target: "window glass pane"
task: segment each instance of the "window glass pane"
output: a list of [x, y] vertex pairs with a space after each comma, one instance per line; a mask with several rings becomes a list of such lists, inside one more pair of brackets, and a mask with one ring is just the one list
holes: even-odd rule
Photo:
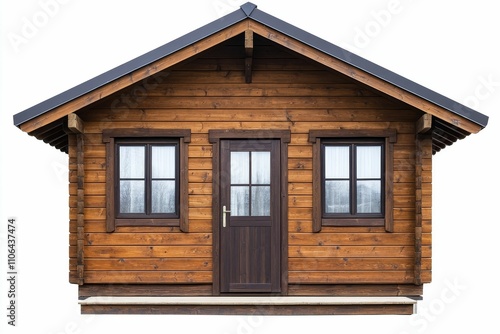
[[357, 152], [357, 179], [370, 178], [381, 178], [381, 146], [357, 146], [356, 150]]
[[154, 181], [153, 179], [152, 183], [151, 206], [152, 213], [175, 213], [175, 181]]
[[231, 184], [249, 184], [249, 152], [231, 152]]
[[119, 146], [119, 153], [120, 159], [119, 163], [120, 167], [120, 178], [144, 178], [145, 172], [144, 168], [145, 162], [145, 146]]
[[152, 166], [152, 178], [175, 178], [176, 163], [175, 154], [175, 146], [152, 146], [152, 156], [151, 160]]
[[252, 152], [252, 171], [251, 176], [252, 184], [270, 184], [271, 173], [270, 170], [270, 152]]
[[325, 178], [349, 178], [349, 146], [325, 146], [325, 157], [324, 155], [325, 163]]
[[325, 181], [325, 213], [350, 213], [349, 198], [349, 180], [341, 180], [339, 181]]
[[270, 186], [252, 186], [251, 207], [251, 216], [270, 216]]
[[231, 216], [249, 216], [249, 186], [231, 186]]
[[357, 213], [381, 213], [381, 181], [357, 181]]
[[145, 192], [144, 181], [137, 181], [122, 180], [120, 183], [120, 213], [145, 213]]

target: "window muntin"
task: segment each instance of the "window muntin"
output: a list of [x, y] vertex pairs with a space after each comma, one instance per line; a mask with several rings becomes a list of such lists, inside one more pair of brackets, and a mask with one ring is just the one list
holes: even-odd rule
[[179, 218], [179, 140], [171, 139], [140, 140], [136, 139], [121, 139], [116, 141], [116, 165], [115, 170], [119, 172], [116, 177], [116, 218]]
[[322, 218], [380, 218], [384, 216], [384, 166], [384, 140], [357, 140], [343, 141], [330, 139], [322, 141], [321, 153], [322, 159]]

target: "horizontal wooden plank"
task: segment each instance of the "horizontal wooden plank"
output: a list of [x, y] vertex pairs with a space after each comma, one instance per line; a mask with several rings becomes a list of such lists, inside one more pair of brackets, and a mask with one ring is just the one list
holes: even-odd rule
[[[395, 128], [398, 132], [409, 133], [414, 133], [414, 124], [409, 122], [400, 123], [390, 122], [273, 122], [272, 125], [268, 122], [251, 122], [243, 121], [239, 122], [235, 121], [222, 122], [218, 121], [202, 122], [188, 122], [184, 121], [174, 122], [162, 122], [164, 121], [150, 122], [145, 121], [137, 122], [107, 122], [99, 121], [97, 122], [89, 122], [85, 124], [87, 133], [101, 133], [104, 129], [121, 128], [135, 128], [139, 127], [149, 129], [183, 129], [190, 128], [192, 133], [201, 134], [207, 134], [210, 129], [220, 129], [218, 130], [230, 129], [263, 130], [261, 129], [289, 130], [293, 133], [308, 133], [310, 129], [326, 130], [329, 129], [384, 129]], [[406, 158], [415, 156], [412, 150], [408, 149], [408, 151], [402, 152], [400, 158]]]
[[381, 233], [322, 233], [289, 233], [289, 245], [300, 245], [323, 246], [349, 245], [358, 246], [366, 245], [377, 246], [412, 246], [414, 243], [414, 234], [410, 233], [389, 233], [385, 232]]
[[[197, 271], [212, 270], [212, 263], [211, 259], [205, 258], [150, 258], [146, 259], [138, 258], [102, 259], [93, 259], [85, 258], [85, 269], [92, 271], [113, 271], [117, 270], [124, 271]], [[70, 262], [70, 266], [76, 265], [76, 260], [72, 259]]]
[[390, 121], [394, 122], [401, 121], [413, 121], [416, 117], [414, 112], [408, 110], [394, 109], [361, 109], [357, 108], [341, 109], [332, 106], [325, 108], [306, 109], [300, 106], [281, 110], [274, 108], [255, 109], [254, 107], [246, 106], [237, 108], [215, 109], [200, 107], [194, 112], [188, 109], [169, 108], [127, 109], [127, 113], [122, 113], [112, 109], [99, 109], [85, 117], [87, 122], [105, 121], [122, 122], [139, 121], [160, 121], [167, 122], [190, 121], [216, 121], [223, 122], [239, 120], [240, 121], [258, 121], [281, 122], [294, 121], [292, 122], [309, 121], [325, 122], [336, 121], [348, 122], [359, 121], [367, 122]]
[[189, 183], [203, 183], [207, 182], [211, 183], [212, 181], [212, 170], [190, 170], [188, 173], [188, 179]]
[[297, 145], [289, 146], [288, 151], [288, 157], [291, 158], [312, 158], [312, 145], [310, 144], [308, 145]]
[[188, 198], [189, 200], [189, 206], [190, 208], [199, 207], [203, 207], [207, 208], [208, 207], [212, 207], [212, 196], [210, 195], [192, 195], [190, 194]]
[[310, 182], [312, 183], [313, 176], [312, 170], [289, 170], [288, 177], [289, 182], [296, 183], [305, 183]]
[[290, 195], [288, 198], [288, 203], [289, 207], [312, 207], [313, 201], [313, 200], [312, 196], [302, 195]]
[[365, 283], [372, 283], [377, 284], [384, 283], [388, 284], [407, 283], [411, 283], [413, 280], [413, 270], [393, 270], [389, 271], [336, 271], [332, 272], [324, 271], [314, 271], [310, 272], [290, 271], [288, 275], [290, 283], [319, 284], [342, 284]]
[[288, 194], [291, 195], [312, 195], [312, 183], [310, 182], [291, 182], [289, 179], [288, 188]]
[[[137, 108], [152, 109], [228, 109], [232, 110], [237, 109], [284, 109], [288, 108], [301, 109], [383, 109], [381, 110], [395, 109], [400, 110], [402, 105], [393, 103], [386, 99], [381, 97], [365, 97], [361, 99], [358, 97], [298, 97], [292, 96], [267, 98], [269, 97], [226, 97], [222, 98], [218, 97], [167, 97], [160, 96], [156, 97], [149, 97], [137, 102]], [[130, 110], [126, 104], [121, 103], [114, 106], [118, 112], [122, 108], [127, 108], [124, 110]]]
[[[316, 258], [325, 257], [394, 257], [414, 257], [414, 246], [350, 246], [297, 246], [291, 245], [289, 248], [289, 257], [312, 257]], [[425, 257], [429, 254], [430, 248], [429, 246], [423, 246], [422, 249], [423, 252], [422, 256]]]
[[[121, 233], [181, 233], [179, 227], [165, 226], [156, 227], [150, 226], [137, 226], [135, 227], [117, 227], [114, 234]], [[209, 219], [189, 219], [189, 229], [190, 233], [212, 233], [212, 221]], [[105, 220], [85, 220], [85, 232], [92, 233], [105, 233], [106, 232]], [[70, 233], [76, 233], [76, 219], [72, 219], [70, 222]]]
[[312, 162], [312, 158], [308, 158], [304, 157], [305, 158], [289, 158], [288, 161], [288, 169], [291, 170], [308, 170], [313, 168]]
[[212, 257], [212, 246], [136, 246], [132, 247], [128, 246], [85, 246], [85, 256], [88, 258], [129, 258], [146, 257], [150, 258], [159, 257], [181, 258], [204, 257]]
[[325, 305], [320, 305], [235, 305], [147, 305], [81, 305], [81, 314], [137, 314], [142, 315], [146, 314], [187, 315], [232, 315], [247, 316], [257, 314], [271, 316], [336, 315], [412, 315], [414, 312], [414, 304], [374, 305]]
[[[84, 179], [85, 183], [104, 183], [106, 180], [106, 172], [103, 170], [93, 170], [91, 171], [86, 171], [85, 174]], [[73, 183], [77, 183], [77, 173], [76, 169], [75, 171], [70, 170], [69, 173], [69, 181]]]
[[[292, 271], [379, 271], [402, 270], [413, 270], [414, 266], [414, 258], [349, 258], [291, 258], [289, 261], [289, 270]], [[422, 260], [422, 268], [427, 270], [431, 269], [431, 260], [427, 258]]]
[[[85, 196], [92, 196], [97, 195], [97, 196], [101, 195], [105, 195], [106, 189], [105, 191], [106, 185], [105, 183], [99, 183], [87, 182], [89, 183], [85, 183], [84, 192]], [[72, 195], [76, 196], [77, 194], [77, 182], [73, 182], [69, 184], [69, 194]]]
[[212, 279], [212, 271], [94, 271], [86, 270], [84, 273], [84, 281], [87, 283], [155, 283], [161, 284], [178, 283], [211, 283]]
[[[92, 196], [88, 195], [90, 196], [84, 196], [84, 204], [86, 208], [105, 208], [106, 206], [106, 196]], [[70, 208], [76, 208], [77, 206], [77, 197], [75, 196], [70, 196], [69, 200], [69, 204]]]
[[211, 296], [213, 291], [212, 284], [111, 284], [91, 284], [87, 283], [78, 287], [78, 297], [83, 298], [91, 296], [205, 296]]
[[189, 145], [188, 150], [188, 155], [190, 158], [193, 157], [208, 157], [208, 158], [212, 157], [212, 145]]
[[[365, 89], [357, 85], [348, 83], [338, 83], [334, 85], [318, 83], [303, 84], [299, 83], [295, 84], [291, 83], [279, 84], [280, 83], [267, 84], [263, 83], [257, 86], [250, 87], [246, 84], [226, 84], [222, 83], [216, 84], [178, 84], [173, 83], [164, 85], [160, 84], [157, 89], [147, 91], [147, 96], [193, 97], [232, 97], [236, 96], [241, 97], [258, 97], [265, 96], [270, 98], [288, 96], [296, 96], [309, 97], [314, 96], [318, 97], [325, 96], [348, 97], [368, 97], [379, 96], [373, 90]], [[260, 71], [264, 66], [268, 67], [271, 64], [260, 64], [255, 61], [252, 65], [254, 71]], [[238, 60], [239, 69], [242, 70], [242, 61]], [[277, 64], [277, 66], [286, 66], [286, 64]], [[218, 66], [212, 63], [212, 67]]]
[[85, 244], [97, 246], [98, 245], [126, 245], [130, 246], [141, 245], [212, 245], [212, 237], [211, 233], [85, 233]]
[[288, 295], [314, 296], [385, 296], [421, 296], [423, 293], [423, 285], [416, 285], [412, 282], [409, 284], [290, 284], [288, 287]]
[[211, 156], [209, 157], [193, 157], [189, 158], [188, 163], [188, 168], [191, 170], [196, 170], [200, 169], [203, 170], [207, 170], [212, 169], [212, 160]]
[[190, 221], [193, 219], [212, 219], [212, 209], [210, 208], [190, 208], [189, 210], [188, 217]]
[[[106, 216], [106, 209], [104, 208], [84, 208], [84, 213], [85, 219], [90, 220], [105, 220]], [[77, 218], [77, 209], [75, 208], [70, 208], [69, 212], [70, 216], [69, 215], [70, 220], [76, 220]]]
[[84, 148], [84, 156], [87, 158], [98, 158], [102, 159], [105, 158], [106, 154], [106, 146], [102, 143], [94, 145], [85, 144]]
[[190, 182], [188, 186], [188, 193], [191, 195], [208, 195], [212, 194], [213, 188], [212, 183], [200, 183]]
[[[94, 158], [90, 157], [86, 157], [84, 160], [85, 170], [105, 170], [106, 168], [106, 161], [105, 157], [98, 157]], [[70, 170], [76, 170], [77, 166], [76, 157], [71, 157], [70, 159], [69, 157], [68, 165]]]

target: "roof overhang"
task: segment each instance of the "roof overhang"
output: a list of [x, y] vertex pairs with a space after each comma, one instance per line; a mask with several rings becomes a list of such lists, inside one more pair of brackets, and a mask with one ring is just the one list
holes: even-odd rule
[[488, 117], [470, 108], [433, 91], [337, 46], [266, 13], [257, 9], [253, 3], [246, 3], [239, 9], [194, 31], [83, 83], [19, 113], [14, 116], [14, 124], [24, 131], [64, 151], [65, 147], [60, 133], [65, 130], [65, 117], [118, 91], [183, 61], [222, 42], [249, 30], [289, 49], [343, 74], [384, 94], [399, 100], [432, 116], [436, 120], [433, 124], [440, 136], [435, 138], [434, 152], [471, 133], [477, 133], [487, 125]]

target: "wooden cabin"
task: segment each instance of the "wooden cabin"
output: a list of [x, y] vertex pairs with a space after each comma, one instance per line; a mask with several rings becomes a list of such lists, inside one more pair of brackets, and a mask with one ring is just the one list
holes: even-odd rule
[[69, 282], [78, 285], [81, 313], [256, 314], [412, 314], [417, 300], [423, 296], [423, 286], [432, 280], [432, 155], [488, 125], [488, 117], [257, 9], [255, 5], [246, 2], [239, 10], [13, 116], [15, 124], [23, 131], [69, 154]]

